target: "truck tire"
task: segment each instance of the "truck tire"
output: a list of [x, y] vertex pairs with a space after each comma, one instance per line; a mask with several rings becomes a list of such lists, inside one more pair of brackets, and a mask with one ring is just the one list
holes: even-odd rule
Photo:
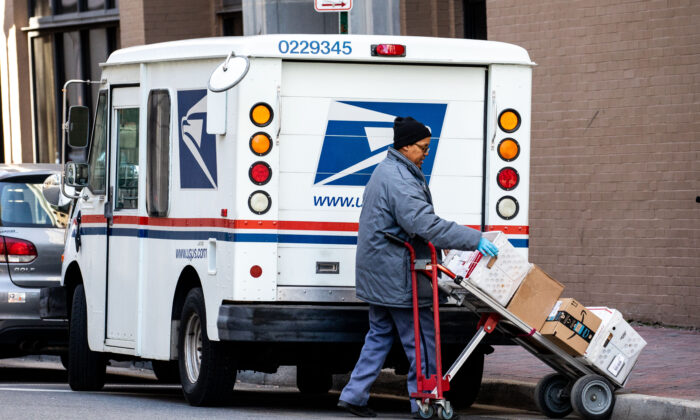
[[297, 387], [302, 394], [309, 395], [317, 395], [326, 394], [331, 389], [333, 380], [332, 375], [327, 369], [317, 365], [310, 365], [302, 364], [297, 367], [296, 380]]
[[201, 288], [194, 288], [188, 294], [185, 300], [181, 316], [178, 346], [180, 379], [185, 397], [192, 406], [212, 406], [221, 405], [230, 400], [236, 377], [236, 369], [233, 356], [227, 343], [213, 341], [209, 341], [206, 326], [206, 313], [203, 293]]
[[[469, 408], [476, 400], [479, 393], [482, 381], [484, 361], [484, 354], [480, 352], [474, 352], [467, 360], [455, 376], [455, 379], [450, 382], [450, 390], [446, 393], [446, 397], [455, 408], [462, 409]], [[443, 374], [447, 371], [443, 370]]]
[[166, 361], [160, 360], [152, 360], [151, 362], [154, 374], [160, 383], [169, 383], [167, 384], [177, 383], [180, 381], [179, 364], [177, 360], [170, 360]]
[[72, 309], [69, 326], [69, 349], [68, 372], [68, 381], [71, 389], [75, 391], [94, 391], [101, 390], [105, 384], [106, 362], [104, 354], [90, 350], [88, 343], [87, 320], [87, 304], [83, 285], [78, 285], [73, 293]]

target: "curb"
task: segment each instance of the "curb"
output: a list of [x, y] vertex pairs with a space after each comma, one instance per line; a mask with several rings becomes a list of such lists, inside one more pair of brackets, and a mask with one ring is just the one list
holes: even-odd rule
[[[700, 401], [694, 401], [681, 399], [635, 394], [617, 393], [616, 400], [611, 419], [616, 420], [647, 420], [670, 419], [683, 419], [700, 418]], [[488, 379], [483, 380], [477, 403], [488, 405], [504, 406], [526, 410], [539, 411], [535, 403], [534, 392], [536, 384], [524, 382]], [[504, 395], [508, 395], [508, 399], [502, 399]]]

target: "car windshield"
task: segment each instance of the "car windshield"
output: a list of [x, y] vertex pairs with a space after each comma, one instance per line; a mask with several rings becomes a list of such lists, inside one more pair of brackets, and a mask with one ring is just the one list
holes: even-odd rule
[[42, 184], [4, 182], [0, 182], [0, 226], [11, 227], [48, 227], [65, 228], [68, 219], [68, 215], [61, 211], [52, 208], [44, 198], [41, 191]]

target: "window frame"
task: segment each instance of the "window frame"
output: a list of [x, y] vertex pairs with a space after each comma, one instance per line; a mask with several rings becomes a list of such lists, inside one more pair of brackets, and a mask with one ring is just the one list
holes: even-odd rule
[[[89, 172], [87, 188], [95, 195], [102, 195], [106, 194], [108, 179], [109, 147], [110, 119], [108, 113], [110, 110], [110, 89], [100, 89], [98, 96], [98, 102], [95, 108], [95, 113], [92, 127], [88, 152], [88, 158]], [[103, 111], [105, 127], [103, 130], [104, 136], [103, 148], [105, 153], [104, 182], [102, 189], [94, 189], [91, 182], [94, 165], [92, 153], [95, 141], [95, 129], [99, 112], [100, 100], [103, 96], [105, 98]]]
[[[172, 133], [173, 111], [171, 90], [162, 88], [160, 89], [150, 89], [148, 98], [146, 122], [146, 188], [145, 201], [147, 216], [152, 217], [167, 217], [169, 213], [170, 195]], [[164, 95], [167, 99], [167, 132], [165, 136], [159, 135], [162, 131], [152, 129], [154, 124], [158, 124], [160, 120], [160, 114], [152, 114], [155, 95]], [[160, 166], [154, 165], [152, 159], [162, 158], [165, 155], [168, 161]], [[151, 174], [164, 166], [167, 179], [162, 183], [162, 173]], [[162, 111], [159, 100], [155, 105], [156, 113]], [[167, 144], [163, 147], [162, 143], [154, 146], [153, 142], [165, 141]], [[158, 201], [153, 198], [154, 193], [163, 198]], [[160, 145], [160, 154], [155, 152]], [[153, 177], [157, 177], [158, 181], [152, 181]], [[162, 188], [166, 189], [163, 195]]]

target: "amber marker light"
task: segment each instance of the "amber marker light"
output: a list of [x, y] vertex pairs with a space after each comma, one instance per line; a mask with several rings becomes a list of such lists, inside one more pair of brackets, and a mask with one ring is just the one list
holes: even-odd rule
[[506, 161], [510, 161], [514, 160], [519, 156], [520, 150], [519, 145], [517, 141], [513, 139], [508, 138], [501, 141], [498, 147], [498, 153], [501, 158]]
[[521, 121], [520, 116], [516, 110], [512, 109], [507, 109], [502, 111], [498, 119], [499, 127], [505, 132], [510, 133], [515, 131], [519, 128]]
[[250, 114], [250, 118], [253, 123], [257, 126], [261, 127], [269, 125], [272, 119], [273, 114], [271, 108], [268, 104], [264, 103], [259, 103], [254, 105], [251, 109]]
[[265, 133], [260, 132], [253, 135], [250, 140], [250, 148], [252, 152], [259, 156], [265, 155], [271, 150], [272, 142], [270, 136]]

